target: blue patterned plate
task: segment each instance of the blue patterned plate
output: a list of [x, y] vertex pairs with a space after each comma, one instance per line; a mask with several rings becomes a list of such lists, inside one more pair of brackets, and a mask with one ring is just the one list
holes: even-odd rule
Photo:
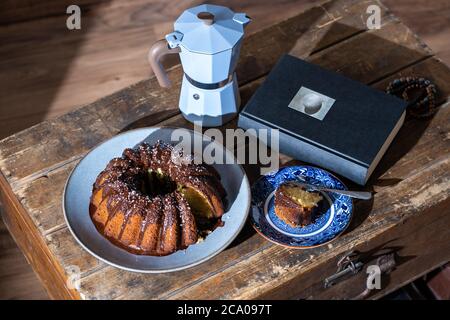
[[338, 236], [346, 229], [350, 222], [352, 214], [353, 203], [350, 197], [331, 192], [321, 192], [324, 200], [320, 202], [319, 207], [315, 208], [315, 213], [316, 217], [311, 225], [303, 227], [292, 227], [282, 221], [274, 212], [274, 194], [277, 187], [284, 182], [293, 181], [297, 181], [335, 189], [347, 190], [346, 186], [337, 178], [330, 173], [322, 169], [310, 166], [292, 166], [283, 168], [275, 172], [270, 173], [260, 178], [252, 187], [252, 205], [251, 220], [254, 227], [263, 237], [275, 243], [292, 248], [308, 248], [322, 245], [332, 240]]

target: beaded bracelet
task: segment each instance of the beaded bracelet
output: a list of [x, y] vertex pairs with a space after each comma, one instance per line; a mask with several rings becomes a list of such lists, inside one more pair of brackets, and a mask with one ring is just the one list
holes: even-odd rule
[[401, 77], [403, 78], [396, 79], [391, 82], [386, 89], [386, 93], [395, 95], [402, 98], [408, 102], [408, 109], [410, 114], [415, 117], [420, 118], [427, 117], [433, 114], [437, 111], [436, 100], [436, 94], [437, 92], [436, 87], [430, 80], [420, 77]]

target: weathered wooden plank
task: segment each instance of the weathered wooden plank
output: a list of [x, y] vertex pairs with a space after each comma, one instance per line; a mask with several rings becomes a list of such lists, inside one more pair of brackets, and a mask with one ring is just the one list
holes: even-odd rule
[[67, 273], [74, 267], [78, 268], [80, 272], [80, 277], [95, 270], [105, 267], [104, 263], [94, 257], [86, 251], [77, 243], [68, 229], [69, 228], [63, 228], [53, 232], [45, 237], [46, 244], [57, 261], [64, 261], [62, 266]]
[[381, 30], [371, 30], [344, 41], [332, 47], [320, 52], [312, 61], [322, 66], [327, 69], [332, 69], [349, 77], [365, 83], [369, 83], [378, 80], [377, 75], [385, 76], [426, 57], [431, 55], [431, 52], [419, 42], [414, 34], [404, 25], [397, 21], [385, 24]]
[[[353, 0], [349, 1], [332, 1], [310, 9], [305, 14], [288, 19], [262, 32], [252, 35], [252, 40], [245, 41], [242, 50], [237, 72], [237, 78], [245, 83], [269, 72], [282, 54], [289, 52], [298, 57], [306, 57], [342, 40], [366, 30], [365, 20], [360, 18], [360, 14], [371, 4], [378, 4], [385, 19], [383, 23], [388, 23], [394, 19], [380, 2], [369, 0], [359, 1]], [[255, 70], [260, 71], [255, 74]]]
[[[443, 110], [439, 115], [448, 119], [440, 118], [435, 120], [431, 123], [415, 119], [406, 122], [399, 132], [389, 149], [370, 179], [369, 184], [380, 185], [391, 182], [391, 183], [408, 175], [412, 172], [419, 172], [423, 166], [425, 166], [448, 156], [450, 152], [450, 145], [448, 139], [448, 131], [449, 129], [447, 125], [449, 114], [447, 110]], [[393, 164], [399, 167], [396, 171], [392, 171]], [[441, 108], [448, 109], [448, 104]], [[430, 126], [436, 126], [431, 129]]]
[[[404, 243], [404, 250], [400, 251], [398, 259], [401, 264], [388, 278], [389, 282], [382, 292], [375, 292], [369, 297], [372, 299], [377, 299], [404, 286], [414, 280], [431, 272], [444, 263], [450, 260], [450, 233], [447, 228], [450, 224], [450, 215], [446, 214], [440, 219], [433, 222], [429, 219], [431, 215], [426, 215], [427, 219], [423, 221], [423, 224], [415, 222], [418, 227], [418, 231], [410, 234], [403, 232], [395, 235], [399, 245]], [[450, 201], [447, 200], [434, 209], [435, 212], [447, 212], [450, 205]], [[397, 245], [393, 240], [391, 246]], [[402, 236], [402, 241], [397, 237]], [[432, 245], [430, 245], [430, 239], [432, 239]]]
[[[235, 264], [248, 258], [245, 253], [253, 254], [256, 251], [262, 251], [271, 246], [253, 231], [249, 225], [247, 225], [237, 239], [224, 251], [219, 256], [205, 262], [201, 268], [189, 268], [191, 269], [165, 274], [137, 274], [125, 271], [115, 268], [107, 267], [82, 278], [80, 292], [84, 295], [86, 299], [98, 298], [119, 299], [129, 299], [131, 290], [133, 299], [161, 299], [165, 298], [166, 293], [180, 289], [194, 281], [201, 281], [207, 279], [212, 275], [226, 269]], [[107, 281], [102, 281], [99, 279], [107, 279]], [[124, 284], [119, 286], [117, 283]]]
[[[337, 3], [325, 3], [319, 7], [325, 11], [330, 19], [320, 19], [312, 23], [309, 27], [308, 32], [305, 36], [301, 36], [296, 39], [295, 44], [288, 50], [294, 55], [298, 57], [305, 57], [329, 47], [343, 40], [356, 34], [367, 30], [366, 21], [367, 16], [364, 14], [369, 6], [375, 2], [369, 0], [362, 1]], [[384, 5], [380, 1], [376, 3], [380, 8], [380, 14], [382, 18], [381, 22], [381, 26], [391, 21], [396, 19]], [[285, 41], [292, 42], [289, 38]], [[312, 35], [310, 40], [309, 32]]]
[[[144, 85], [131, 86], [128, 91], [119, 93], [98, 101], [88, 108], [82, 108], [74, 112], [69, 113], [54, 120], [50, 120], [3, 140], [5, 144], [0, 147], [0, 168], [8, 179], [10, 184], [15, 184], [19, 180], [27, 177], [31, 180], [45, 174], [54, 169], [78, 158], [99, 143], [116, 134], [119, 130], [113, 129], [117, 121], [112, 120], [112, 115], [123, 115], [122, 121], [132, 121], [140, 119], [145, 113], [154, 112], [151, 120], [155, 123], [178, 112], [174, 97], [177, 96], [177, 88], [163, 90], [156, 85], [156, 80], [153, 78]], [[10, 144], [14, 150], [12, 155], [8, 149]], [[156, 89], [149, 94], [151, 87]], [[16, 147], [21, 144], [21, 148]]]
[[[6, 225], [13, 236], [15, 241], [25, 255], [50, 296], [55, 299], [79, 299], [79, 294], [76, 290], [72, 289], [67, 286], [67, 277], [60, 264], [56, 262], [50, 249], [46, 246], [41, 234], [40, 234], [14, 194], [3, 175], [0, 173], [0, 201], [2, 204], [2, 217]], [[13, 212], [16, 214], [7, 214]]]
[[[76, 114], [67, 114], [56, 120], [47, 121], [42, 124], [21, 132], [14, 136], [5, 140], [6, 144], [11, 145], [20, 144], [24, 147], [17, 151], [13, 157], [3, 158], [8, 153], [7, 148], [0, 147], [0, 154], [3, 160], [0, 161], [0, 168], [10, 184], [16, 183], [19, 177], [24, 177], [31, 176], [40, 170], [46, 168], [55, 168], [75, 159], [80, 155], [79, 151], [84, 152], [89, 150], [101, 141], [111, 136], [111, 133], [99, 117], [95, 110], [80, 109]], [[78, 152], [74, 153], [72, 148], [76, 148]]]
[[13, 300], [17, 299], [30, 300], [44, 300], [49, 298], [49, 297], [30, 265], [27, 261], [14, 240], [11, 236], [6, 226], [1, 218], [2, 213], [1, 204], [0, 202], [0, 241], [1, 245], [0, 262], [0, 300]]
[[59, 228], [65, 224], [64, 218], [62, 214], [61, 202], [63, 196], [64, 186], [72, 170], [77, 162], [74, 161], [65, 166], [52, 171], [45, 175], [30, 182], [25, 188], [16, 190], [16, 194], [23, 207], [25, 208], [39, 230], [43, 234], [51, 232], [55, 229]]
[[[365, 269], [368, 265], [376, 264], [376, 259], [382, 254], [390, 252], [395, 253], [396, 269], [388, 275], [382, 275], [382, 290], [375, 290], [368, 298], [380, 297], [405, 284], [415, 278], [437, 266], [449, 258], [450, 234], [447, 230], [450, 216], [438, 214], [448, 207], [449, 201], [447, 200], [427, 212], [423, 212], [420, 216], [404, 220], [402, 224], [398, 224], [379, 236], [351, 249], [359, 252], [361, 261], [365, 264]], [[267, 293], [265, 297], [276, 298], [285, 297], [284, 292], [289, 292], [291, 298], [300, 299], [349, 299], [356, 298], [366, 287], [367, 274], [364, 269], [357, 275], [351, 276], [328, 289], [324, 289], [324, 279], [336, 272], [338, 259], [342, 256], [337, 256], [305, 273], [302, 278], [291, 282], [282, 289], [276, 289]], [[430, 245], [430, 239], [433, 239], [433, 245]]]

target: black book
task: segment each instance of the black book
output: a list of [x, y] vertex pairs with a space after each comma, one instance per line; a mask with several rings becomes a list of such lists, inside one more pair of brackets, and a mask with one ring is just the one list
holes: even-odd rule
[[279, 129], [280, 143], [280, 152], [301, 160], [329, 169], [363, 185], [371, 174], [402, 125], [405, 117], [406, 102], [400, 99], [315, 65], [289, 55], [284, 55], [279, 61], [239, 115], [238, 125], [242, 128], [267, 129]]

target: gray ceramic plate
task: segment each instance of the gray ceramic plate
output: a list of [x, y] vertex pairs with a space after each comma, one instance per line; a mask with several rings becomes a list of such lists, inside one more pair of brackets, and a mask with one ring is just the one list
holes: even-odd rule
[[206, 261], [225, 249], [236, 237], [244, 225], [249, 211], [251, 194], [248, 180], [241, 166], [237, 164], [233, 154], [221, 145], [210, 140], [206, 137], [189, 130], [183, 132], [189, 136], [198, 140], [203, 149], [209, 145], [220, 151], [227, 164], [213, 165], [220, 174], [222, 183], [227, 193], [226, 206], [226, 211], [222, 218], [224, 226], [216, 229], [202, 242], [190, 246], [185, 250], [179, 251], [167, 256], [161, 257], [134, 255], [112, 244], [96, 230], [90, 218], [88, 210], [93, 183], [98, 175], [112, 158], [120, 156], [125, 148], [134, 147], [143, 141], [152, 144], [159, 140], [174, 144], [179, 141], [171, 141], [171, 135], [176, 128], [141, 128], [143, 129], [132, 130], [118, 135], [96, 147], [85, 156], [74, 169], [68, 180], [64, 191], [63, 202], [63, 210], [68, 227], [81, 246], [94, 256], [113, 266], [123, 269], [136, 272], [155, 273], [167, 272], [185, 269]]

